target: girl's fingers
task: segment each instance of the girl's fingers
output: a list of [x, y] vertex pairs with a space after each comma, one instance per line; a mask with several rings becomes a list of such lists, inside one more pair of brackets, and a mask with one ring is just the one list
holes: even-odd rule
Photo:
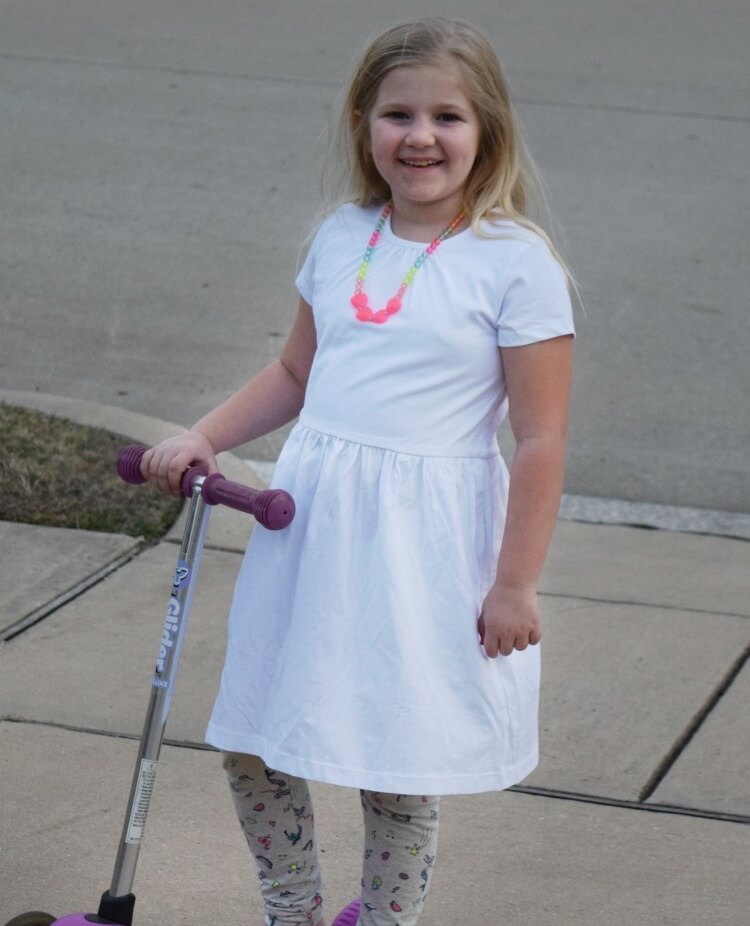
[[169, 460], [167, 464], [167, 479], [171, 494], [177, 496], [181, 495], [182, 479], [185, 472], [189, 467], [192, 461], [192, 455], [183, 451]]
[[195, 462], [205, 463], [210, 474], [220, 471], [214, 454], [208, 452], [195, 441], [170, 439], [145, 451], [141, 463], [141, 474], [161, 491], [172, 496], [180, 496], [183, 473]]
[[519, 590], [495, 585], [490, 591], [483, 602], [477, 624], [480, 642], [488, 658], [494, 658], [498, 655], [509, 656], [515, 651], [522, 652], [532, 645], [539, 643], [542, 635], [534, 590]]
[[487, 633], [484, 618], [481, 613], [477, 623], [477, 627], [480, 644], [489, 658], [495, 658], [498, 654], [498, 643], [497, 638], [492, 635]]
[[153, 455], [153, 447], [144, 452], [141, 461], [140, 468], [141, 476], [148, 481], [150, 478], [150, 465]]
[[160, 491], [173, 496], [178, 494], [178, 489], [176, 489], [170, 476], [170, 468], [172, 459], [171, 455], [158, 447], [155, 450], [151, 468], [153, 479]]
[[188, 465], [183, 465], [184, 455], [181, 454], [172, 458], [167, 464], [167, 480], [171, 494], [178, 495], [181, 493], [181, 488], [182, 476]]
[[536, 630], [532, 630], [527, 634], [523, 632], [512, 635], [506, 633], [498, 636], [487, 632], [483, 617], [481, 615], [477, 622], [479, 641], [488, 657], [495, 658], [499, 655], [510, 656], [514, 650], [521, 652], [530, 646], [539, 643], [541, 638], [541, 633]]
[[169, 483], [168, 468], [169, 462], [162, 451], [155, 454], [154, 463], [156, 483], [159, 489], [167, 494], [174, 494]]

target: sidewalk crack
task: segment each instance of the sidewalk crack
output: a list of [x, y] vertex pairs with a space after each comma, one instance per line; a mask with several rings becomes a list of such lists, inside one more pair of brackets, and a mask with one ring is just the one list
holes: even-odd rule
[[64, 592], [56, 596], [41, 606], [4, 629], [0, 637], [0, 641], [5, 642], [10, 641], [87, 592], [109, 576], [134, 559], [153, 544], [146, 541], [135, 542], [135, 545]]
[[737, 677], [750, 657], [750, 643], [730, 666], [730, 667], [721, 681], [696, 713], [651, 775], [638, 795], [638, 801], [642, 803], [647, 802], [657, 788], [669, 773], [681, 755]]

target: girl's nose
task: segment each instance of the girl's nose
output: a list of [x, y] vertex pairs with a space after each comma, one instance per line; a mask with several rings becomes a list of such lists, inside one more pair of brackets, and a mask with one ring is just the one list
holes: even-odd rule
[[405, 139], [406, 143], [414, 147], [426, 147], [434, 144], [434, 134], [430, 120], [422, 117], [415, 117], [409, 126], [409, 130]]

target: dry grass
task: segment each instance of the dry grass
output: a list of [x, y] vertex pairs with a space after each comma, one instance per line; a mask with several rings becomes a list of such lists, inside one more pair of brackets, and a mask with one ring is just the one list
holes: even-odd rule
[[115, 467], [118, 450], [133, 440], [99, 429], [85, 426], [33, 410], [0, 403], [0, 520], [125, 534], [152, 540], [165, 534], [179, 514], [182, 501], [163, 495], [151, 486], [128, 486], [119, 479]]

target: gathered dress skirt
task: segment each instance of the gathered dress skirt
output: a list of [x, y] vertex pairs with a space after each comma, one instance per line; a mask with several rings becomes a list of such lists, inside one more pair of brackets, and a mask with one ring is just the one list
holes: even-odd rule
[[239, 575], [230, 614], [226, 661], [206, 740], [221, 749], [259, 755], [269, 767], [308, 779], [390, 793], [427, 794], [470, 793], [502, 789], [523, 779], [538, 763], [537, 726], [540, 646], [490, 660], [480, 645], [476, 626], [483, 601], [495, 578], [507, 503], [508, 471], [498, 452], [486, 457], [448, 457], [404, 453], [351, 440], [296, 423], [279, 458], [271, 485], [291, 492], [298, 512], [289, 528], [276, 532], [255, 527]]

